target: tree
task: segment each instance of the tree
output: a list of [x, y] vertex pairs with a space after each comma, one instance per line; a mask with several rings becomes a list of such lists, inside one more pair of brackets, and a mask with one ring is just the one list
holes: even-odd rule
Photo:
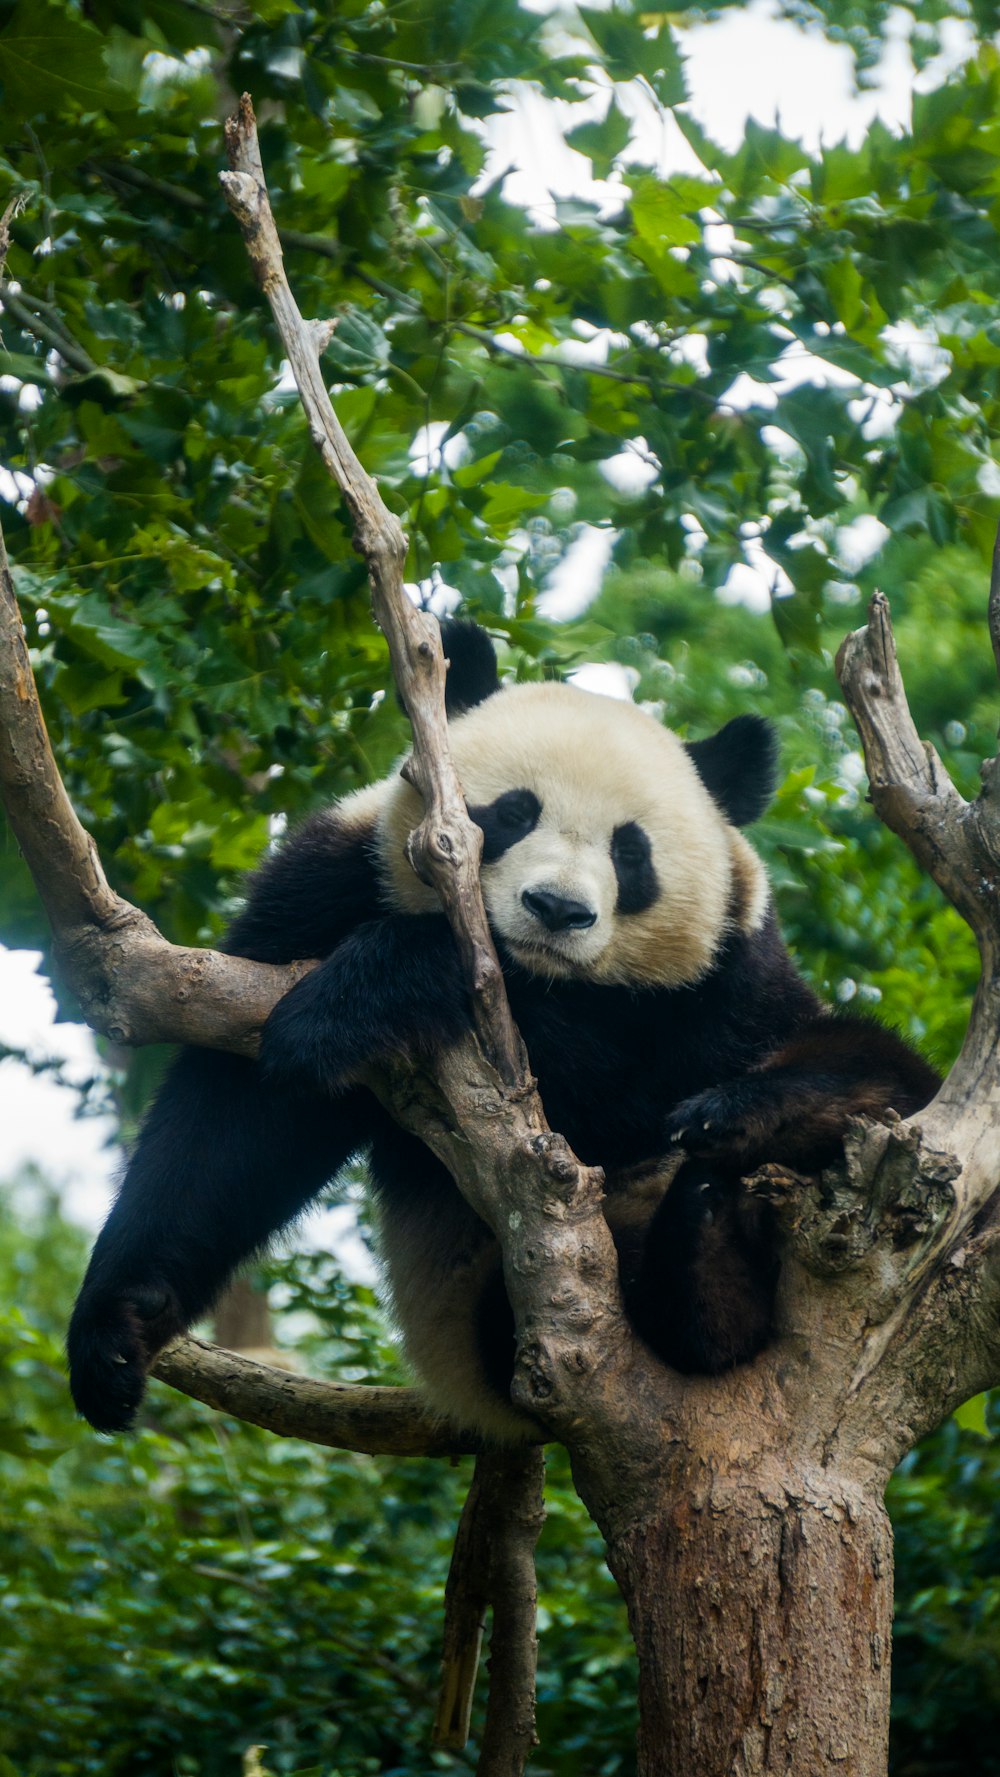
[[[571, 94], [597, 53], [546, 59], [537, 19], [484, 7], [401, 25], [384, 13], [272, 15], [234, 36], [164, 5], [131, 35], [112, 11], [95, 26], [57, 8], [69, 68], [39, 135], [29, 13], [16, 9], [1, 34], [30, 152], [45, 164], [47, 217], [78, 213], [81, 95], [105, 106], [104, 131], [82, 174], [102, 232], [47, 235], [70, 259], [58, 296], [3, 286], [4, 306], [27, 348], [12, 369], [44, 389], [24, 431], [23, 595], [71, 786], [125, 888], [156, 905], [174, 936], [205, 936], [219, 872], [244, 862], [268, 815], [306, 799], [317, 750], [386, 746], [396, 718], [363, 714], [372, 652], [346, 681], [313, 647], [317, 615], [342, 644], [360, 637], [359, 582], [338, 510], [274, 385], [243, 274], [225, 247], [201, 252], [216, 200], [199, 157], [197, 100], [137, 65], [154, 29], [203, 67], [246, 69], [274, 105], [263, 147], [291, 208], [337, 204], [340, 241], [294, 233], [285, 243], [362, 286], [333, 339], [341, 408], [415, 536], [417, 572], [436, 567], [537, 662], [552, 648], [547, 631], [502, 609], [512, 566], [530, 599], [532, 558], [504, 564], [500, 542], [554, 511], [608, 523], [619, 501], [595, 465], [641, 434], [656, 478], [630, 501], [622, 564], [649, 554], [682, 565], [693, 534], [703, 585], [722, 579], [751, 513], [797, 591], [774, 604], [779, 629], [800, 665], [820, 644], [824, 604], [836, 590], [835, 524], [870, 505], [891, 525], [982, 546], [989, 520], [990, 342], [968, 331], [992, 285], [985, 259], [993, 138], [967, 146], [977, 116], [989, 117], [996, 72], [989, 54], [927, 102], [919, 133], [898, 143], [876, 129], [858, 156], [836, 149], [814, 160], [773, 134], [751, 130], [739, 156], [721, 155], [686, 121], [707, 173], [664, 181], [630, 165], [630, 197], [617, 220], [575, 209], [554, 237], [469, 185], [478, 150], [463, 116], [494, 102], [483, 75], [530, 73]], [[879, 1491], [899, 1444], [994, 1375], [987, 1228], [959, 1232], [992, 1190], [996, 1162], [972, 1111], [950, 1115], [993, 1042], [985, 990], [962, 1065], [923, 1131], [859, 1134], [848, 1175], [817, 1200], [788, 1178], [766, 1181], [788, 1212], [787, 1313], [801, 1331], [822, 1304], [866, 1359], [843, 1400], [843, 1350], [783, 1342], [758, 1374], [682, 1389], [623, 1342], [608, 1264], [588, 1279], [605, 1362], [647, 1391], [639, 1413], [589, 1389], [585, 1416], [604, 1436], [581, 1435], [581, 1401], [557, 1389], [547, 1402], [631, 1606], [639, 1650], [646, 1768], [796, 1768], [880, 1769], [887, 1689], [887, 1544]], [[89, 977], [75, 940], [95, 926], [90, 853], [62, 807], [68, 872], [49, 843], [33, 854], [71, 974], [93, 1019], [115, 1035], [198, 1035], [244, 1047], [283, 983], [170, 951], [128, 915], [155, 970], [156, 990], [139, 999], [92, 947]], [[991, 883], [989, 804], [965, 813], [937, 769], [917, 775], [909, 804], [898, 788], [896, 732], [866, 708], [870, 679], [899, 701], [881, 607], [848, 662], [874, 784], [992, 949], [986, 890], [970, 898], [964, 878]], [[899, 382], [890, 323], [931, 306], [954, 326], [945, 381], [896, 389], [900, 412], [888, 442], [872, 447], [853, 402]], [[9, 816], [29, 854], [40, 786], [59, 794], [36, 731], [14, 624], [7, 659]], [[640, 70], [664, 105], [681, 100], [675, 43], [667, 26], [618, 11], [584, 17], [613, 76]], [[728, 393], [740, 368], [766, 372], [792, 336], [858, 381], [732, 412]], [[807, 1660], [767, 1689], [814, 1579], [836, 1572], [840, 1593], [825, 1625], [823, 1699]], [[138, 118], [170, 117], [160, 148], [185, 162], [185, 181], [164, 179], [121, 150], [129, 104]], [[472, 453], [470, 462], [419, 478], [405, 455], [416, 428], [438, 421]], [[956, 1301], [966, 1336], [952, 1381], [905, 1362], [905, 1340], [925, 1352]], [[542, 1306], [536, 1275], [518, 1304], [551, 1386], [566, 1331]], [[594, 1184], [556, 1150], [546, 1189], [569, 1197], [599, 1251], [601, 1228]], [[566, 369], [558, 348], [577, 318], [612, 330], [609, 363]], [[618, 99], [580, 141], [599, 165], [625, 150]], [[713, 278], [707, 205], [735, 224], [734, 280]], [[193, 641], [221, 643], [191, 697], [175, 685]], [[729, 1580], [756, 1627], [689, 1580], [711, 1567]], [[160, 277], [129, 233], [154, 195]], [[248, 452], [240, 402], [264, 398], [269, 429]], [[72, 553], [73, 573], [102, 571], [102, 589], [77, 599], [57, 562]], [[403, 293], [383, 279], [389, 231], [411, 284]], [[674, 1472], [656, 1488], [664, 1417], [674, 1427]], [[662, 1600], [684, 1598], [689, 1666]], [[163, 301], [186, 249], [200, 281]], [[490, 1216], [488, 1170], [462, 1176]], [[97, 884], [97, 924], [118, 920], [118, 903]], [[546, 1253], [548, 1232], [526, 1215], [520, 1238]], [[941, 868], [941, 834], [964, 851], [960, 870]], [[626, 655], [649, 672], [656, 654], [641, 635]], [[329, 301], [307, 271], [301, 289], [321, 315]], [[206, 390], [188, 394], [177, 339]], [[970, 415], [966, 387], [973, 369], [987, 391]], [[683, 348], [696, 332], [708, 340], [702, 369]], [[142, 764], [147, 776], [122, 790], [121, 767]], [[289, 514], [285, 457], [300, 460]], [[54, 353], [52, 389], [33, 341]], [[121, 714], [114, 735], [99, 732], [108, 705]], [[60, 473], [47, 487], [36, 466], [55, 458]], [[173, 797], [154, 808], [156, 769]], [[776, 456], [767, 427], [794, 441]], [[747, 1574], [746, 1548], [771, 1551]], [[904, 731], [906, 767], [923, 757]], [[709, 1430], [723, 1401], [725, 1439]], [[251, 791], [256, 827], [237, 806]]]

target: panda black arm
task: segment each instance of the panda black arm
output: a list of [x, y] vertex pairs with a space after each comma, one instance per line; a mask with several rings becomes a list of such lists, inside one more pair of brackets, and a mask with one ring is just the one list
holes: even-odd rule
[[660, 1357], [685, 1372], [714, 1373], [750, 1359], [771, 1339], [778, 1266], [777, 1232], [771, 1207], [743, 1191], [742, 1179], [764, 1162], [780, 1163], [813, 1173], [838, 1159], [849, 1120], [859, 1115], [877, 1119], [890, 1108], [907, 1117], [928, 1103], [941, 1084], [935, 1071], [897, 1036], [872, 1021], [823, 1013], [808, 1021], [757, 1069], [681, 1103], [667, 1120], [667, 1137], [691, 1156], [679, 1169], [652, 1221], [629, 1305], [636, 1327]]
[[368, 1135], [373, 1106], [360, 1089], [334, 1100], [279, 1093], [265, 1083], [253, 1062], [219, 1052], [187, 1049], [177, 1058], [147, 1117], [118, 1196], [96, 1244], [72, 1317], [68, 1337], [72, 1393], [78, 1409], [101, 1431], [128, 1427], [143, 1395], [145, 1374], [156, 1352], [209, 1308], [237, 1265], [303, 1209]]
[[281, 963], [327, 955], [350, 930], [379, 911], [379, 884], [374, 844], [375, 822], [373, 811], [363, 815], [351, 800], [310, 817], [259, 868], [247, 885], [247, 905], [232, 923], [222, 949], [258, 961]]
[[264, 1078], [293, 1089], [298, 1085], [324, 1092], [337, 1089], [357, 1068], [391, 1053], [427, 1054], [458, 1039], [471, 1020], [455, 942], [444, 914], [414, 915], [397, 914], [366, 922], [341, 942], [331, 956], [287, 993], [273, 1010], [262, 1032], [260, 1060]]
[[803, 1025], [757, 1067], [740, 1078], [707, 1090], [679, 1104], [667, 1119], [666, 1140], [689, 1154], [732, 1162], [744, 1173], [765, 1162], [781, 1163], [812, 1172], [836, 1160], [850, 1118], [861, 1116], [877, 1119], [890, 1109], [905, 1117], [924, 1107], [937, 1092], [941, 1080], [933, 1068], [898, 1036], [872, 1020], [823, 1012]]

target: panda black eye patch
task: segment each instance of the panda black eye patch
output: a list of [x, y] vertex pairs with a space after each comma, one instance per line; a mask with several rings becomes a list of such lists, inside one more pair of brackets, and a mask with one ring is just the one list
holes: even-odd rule
[[541, 813], [541, 803], [536, 795], [528, 789], [516, 789], [503, 793], [492, 804], [467, 807], [470, 818], [484, 833], [484, 844], [482, 860], [484, 864], [496, 861], [514, 845], [528, 836], [536, 826]]
[[622, 914], [637, 914], [649, 908], [656, 900], [659, 890], [657, 875], [653, 865], [650, 841], [642, 827], [637, 822], [627, 822], [614, 829], [611, 844], [611, 856], [618, 885], [617, 911]]

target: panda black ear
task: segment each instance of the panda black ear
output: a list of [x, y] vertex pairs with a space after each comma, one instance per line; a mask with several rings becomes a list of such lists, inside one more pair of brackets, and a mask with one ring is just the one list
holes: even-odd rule
[[773, 797], [777, 782], [778, 750], [777, 736], [772, 724], [760, 716], [742, 715], [730, 721], [714, 735], [699, 741], [686, 743], [686, 749], [706, 787], [731, 823], [738, 827], [751, 823], [763, 813]]
[[[447, 618], [439, 621], [443, 651], [447, 664], [445, 691], [446, 716], [450, 719], [462, 714], [500, 689], [495, 651], [488, 633], [472, 620]], [[408, 714], [405, 702], [396, 690], [396, 698], [404, 715]]]
[[483, 701], [499, 689], [497, 662], [492, 642], [487, 632], [472, 620], [446, 619], [441, 622], [441, 636], [443, 651], [448, 663], [445, 691], [446, 711], [449, 718], [459, 715]]

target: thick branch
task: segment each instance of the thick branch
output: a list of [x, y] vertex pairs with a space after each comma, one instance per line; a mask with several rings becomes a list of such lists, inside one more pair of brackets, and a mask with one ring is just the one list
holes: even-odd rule
[[535, 1728], [536, 1614], [537, 1594], [534, 1551], [543, 1524], [543, 1459], [540, 1450], [491, 1457], [496, 1494], [490, 1575], [492, 1622], [489, 1663], [490, 1685], [477, 1777], [519, 1777], [537, 1740]]
[[[919, 740], [900, 676], [887, 600], [877, 593], [870, 604], [867, 626], [846, 638], [837, 659], [838, 677], [863, 742], [874, 807], [887, 826], [897, 833], [970, 925], [979, 943], [983, 970], [962, 1052], [933, 1104], [897, 1131], [874, 1130], [849, 1146], [849, 1177], [859, 1204], [849, 1236], [867, 1250], [872, 1288], [865, 1345], [851, 1389], [863, 1413], [873, 1411], [869, 1383], [883, 1392], [893, 1378], [897, 1413], [910, 1418], [909, 1401], [940, 1417], [956, 1399], [980, 1386], [982, 1342], [940, 1344], [945, 1322], [953, 1318], [952, 1302], [974, 1299], [979, 1282], [972, 1274], [988, 1262], [984, 1245], [966, 1242], [968, 1226], [995, 1194], [1000, 1176], [1000, 1123], [991, 1110], [1000, 1098], [1000, 1058], [997, 1041], [997, 996], [1000, 989], [1000, 761], [988, 761], [982, 766], [983, 791], [972, 805], [959, 795], [934, 750]], [[995, 555], [990, 598], [990, 627], [995, 653], [1000, 645], [1000, 566]], [[940, 1288], [941, 1277], [953, 1283], [951, 1268], [959, 1241], [964, 1245], [966, 1274], [955, 1288]]]
[[455, 1434], [429, 1411], [416, 1388], [351, 1385], [307, 1378], [221, 1349], [194, 1337], [173, 1342], [157, 1357], [150, 1374], [207, 1405], [282, 1436], [298, 1437], [323, 1446], [371, 1454], [436, 1456], [464, 1454], [476, 1449], [475, 1440]]
[[121, 915], [122, 904], [107, 883], [93, 842], [80, 824], [71, 805], [55, 763], [40, 706], [4, 543], [0, 534], [0, 790], [10, 826], [34, 878], [52, 925], [65, 930], [109, 923]]

